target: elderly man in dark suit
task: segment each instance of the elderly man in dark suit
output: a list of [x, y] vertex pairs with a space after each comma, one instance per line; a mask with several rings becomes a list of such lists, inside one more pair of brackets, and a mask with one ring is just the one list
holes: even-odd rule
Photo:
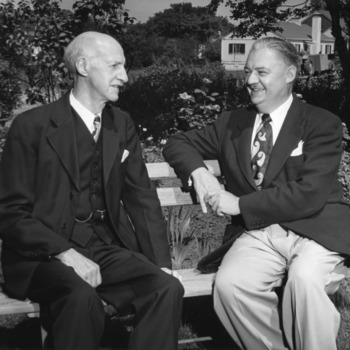
[[181, 315], [183, 290], [181, 283], [173, 276], [166, 232], [160, 205], [155, 189], [149, 179], [142, 157], [138, 137], [132, 120], [127, 114], [107, 103], [117, 101], [120, 88], [128, 81], [123, 50], [117, 41], [108, 35], [94, 32], [85, 32], [74, 39], [65, 50], [65, 61], [74, 78], [74, 86], [71, 92], [56, 102], [26, 112], [15, 119], [10, 129], [2, 157], [0, 187], [0, 236], [3, 241], [2, 264], [8, 294], [18, 298], [28, 298], [40, 303], [52, 319], [51, 338], [54, 349], [98, 349], [104, 326], [103, 300], [119, 308], [127, 308], [135, 311], [135, 327], [129, 339], [129, 349], [176, 349], [178, 329]]
[[[182, 178], [184, 183], [191, 177], [204, 213], [208, 203], [217, 215], [232, 215], [232, 223], [226, 232], [225, 242], [226, 252], [216, 276], [214, 291], [214, 303], [216, 311], [224, 326], [235, 341], [242, 349], [255, 350], [265, 349], [336, 350], [336, 338], [340, 320], [339, 314], [327, 295], [335, 292], [344, 275], [333, 270], [343, 261], [345, 255], [350, 253], [350, 210], [342, 201], [342, 187], [336, 178], [342, 151], [342, 126], [339, 118], [325, 110], [304, 103], [292, 93], [292, 87], [299, 71], [300, 59], [293, 45], [279, 38], [264, 38], [255, 42], [249, 54], [245, 68], [246, 83], [253, 107], [223, 113], [214, 124], [201, 131], [193, 130], [171, 138], [165, 148], [164, 155]], [[226, 190], [221, 189], [217, 179], [206, 169], [203, 159], [219, 159], [226, 184]], [[284, 285], [283, 297], [280, 302], [274, 288]]]

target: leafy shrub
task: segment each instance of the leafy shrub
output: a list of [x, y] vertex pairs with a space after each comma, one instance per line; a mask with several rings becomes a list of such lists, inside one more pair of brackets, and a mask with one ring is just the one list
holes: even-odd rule
[[[231, 109], [249, 103], [249, 99], [241, 77], [234, 76], [227, 72], [220, 63], [211, 63], [200, 67], [186, 67], [182, 64], [165, 66], [153, 65], [143, 70], [137, 79], [122, 92], [118, 104], [123, 109], [129, 112], [139, 127], [146, 130], [141, 136], [142, 140], [152, 137], [155, 142], [165, 138], [172, 134], [192, 127], [203, 126], [208, 122], [212, 122], [214, 117], [218, 114], [216, 110]], [[180, 96], [187, 95], [195, 96], [194, 100], [185, 102]], [[206, 107], [200, 111], [204, 101]], [[215, 100], [210, 103], [211, 98]], [[188, 108], [186, 114], [184, 109]], [[193, 110], [192, 121], [191, 114]]]
[[0, 160], [1, 162], [1, 158], [2, 154], [6, 139], [6, 136], [8, 131], [8, 127], [6, 126], [1, 126], [0, 124]]
[[201, 129], [207, 125], [214, 123], [221, 111], [222, 107], [218, 104], [216, 100], [219, 94], [215, 92], [208, 95], [205, 90], [195, 89], [192, 95], [187, 94], [187, 92], [179, 95], [179, 102], [180, 106], [178, 112], [177, 121], [178, 119], [178, 125], [182, 125], [181, 129], [186, 130], [194, 128]]
[[344, 123], [343, 124], [343, 151], [339, 169], [338, 174], [338, 178], [342, 185], [344, 193], [344, 198], [343, 196], [344, 201], [350, 205], [350, 155], [349, 151], [350, 141], [350, 137], [348, 131], [348, 129]]
[[294, 87], [294, 91], [302, 95], [304, 100], [311, 104], [315, 105], [328, 110], [342, 118], [344, 103], [345, 105], [345, 92], [344, 79], [339, 71], [330, 71], [315, 75], [299, 78]]
[[176, 207], [167, 207], [167, 223], [166, 227], [171, 251], [172, 264], [174, 269], [179, 269], [184, 268], [184, 264], [185, 260], [189, 258], [189, 253], [192, 248], [196, 243], [196, 241], [194, 238], [194, 228], [190, 226], [191, 220], [191, 216], [193, 209], [192, 207], [180, 206]]
[[21, 89], [19, 84], [17, 75], [15, 71], [11, 69], [7, 69], [3, 68], [5, 69], [0, 70], [0, 125], [4, 125], [8, 120], [12, 118], [14, 109], [20, 107], [21, 103]]

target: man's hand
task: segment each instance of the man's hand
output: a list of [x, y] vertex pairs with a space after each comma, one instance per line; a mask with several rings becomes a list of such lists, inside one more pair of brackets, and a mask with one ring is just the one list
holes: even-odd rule
[[207, 213], [206, 198], [208, 194], [213, 192], [220, 191], [221, 187], [219, 182], [215, 176], [207, 169], [203, 167], [198, 168], [191, 173], [192, 178], [194, 187], [203, 213]]
[[224, 214], [231, 215], [236, 215], [240, 214], [239, 198], [231, 193], [221, 189], [218, 191], [208, 193], [206, 199], [214, 212], [219, 216], [223, 216]]
[[60, 260], [64, 264], [73, 268], [78, 275], [90, 285], [95, 288], [102, 283], [99, 265], [98, 265], [72, 248], [57, 255], [56, 254], [56, 258]]

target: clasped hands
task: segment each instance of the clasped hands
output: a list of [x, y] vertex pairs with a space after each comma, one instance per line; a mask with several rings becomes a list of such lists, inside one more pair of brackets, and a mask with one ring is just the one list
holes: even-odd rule
[[222, 189], [220, 184], [216, 177], [213, 175], [213, 171], [209, 168], [209, 169], [203, 167], [195, 169], [191, 174], [192, 181], [203, 213], [207, 213], [207, 203], [211, 208], [217, 215], [222, 216], [225, 214], [230, 215], [236, 215], [240, 214], [239, 202], [239, 198], [231, 193], [226, 191]]

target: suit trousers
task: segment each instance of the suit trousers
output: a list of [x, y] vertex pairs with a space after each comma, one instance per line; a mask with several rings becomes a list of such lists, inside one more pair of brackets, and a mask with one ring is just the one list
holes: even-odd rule
[[52, 340], [54, 349], [65, 350], [71, 349], [78, 350], [98, 349], [103, 335], [105, 315], [101, 299], [114, 306], [118, 309], [132, 308], [135, 313], [135, 327], [129, 338], [128, 348], [138, 350], [165, 350], [177, 349], [178, 328], [181, 320], [183, 289], [182, 285], [177, 279], [163, 271], [141, 254], [130, 251], [115, 244], [107, 245], [94, 235], [90, 244], [86, 248], [74, 247], [80, 253], [99, 264], [102, 278], [102, 283], [95, 289], [78, 276], [73, 269], [54, 259], [49, 262], [42, 262], [35, 271], [29, 291], [29, 298], [35, 302], [39, 302], [42, 308], [48, 311], [52, 324], [50, 336]]
[[[345, 259], [340, 254], [328, 250], [314, 241], [302, 237], [290, 231], [285, 231], [280, 225], [273, 225], [261, 230], [247, 232], [237, 239], [225, 256], [216, 276], [214, 291], [214, 307], [219, 318], [233, 339], [242, 349], [255, 350], [269, 349], [274, 350], [288, 349], [299, 350], [337, 350], [336, 339], [340, 323], [340, 315], [327, 294], [333, 294], [338, 288], [341, 281], [345, 276], [334, 272], [334, 268]], [[283, 296], [279, 298], [275, 288], [284, 285]]]

